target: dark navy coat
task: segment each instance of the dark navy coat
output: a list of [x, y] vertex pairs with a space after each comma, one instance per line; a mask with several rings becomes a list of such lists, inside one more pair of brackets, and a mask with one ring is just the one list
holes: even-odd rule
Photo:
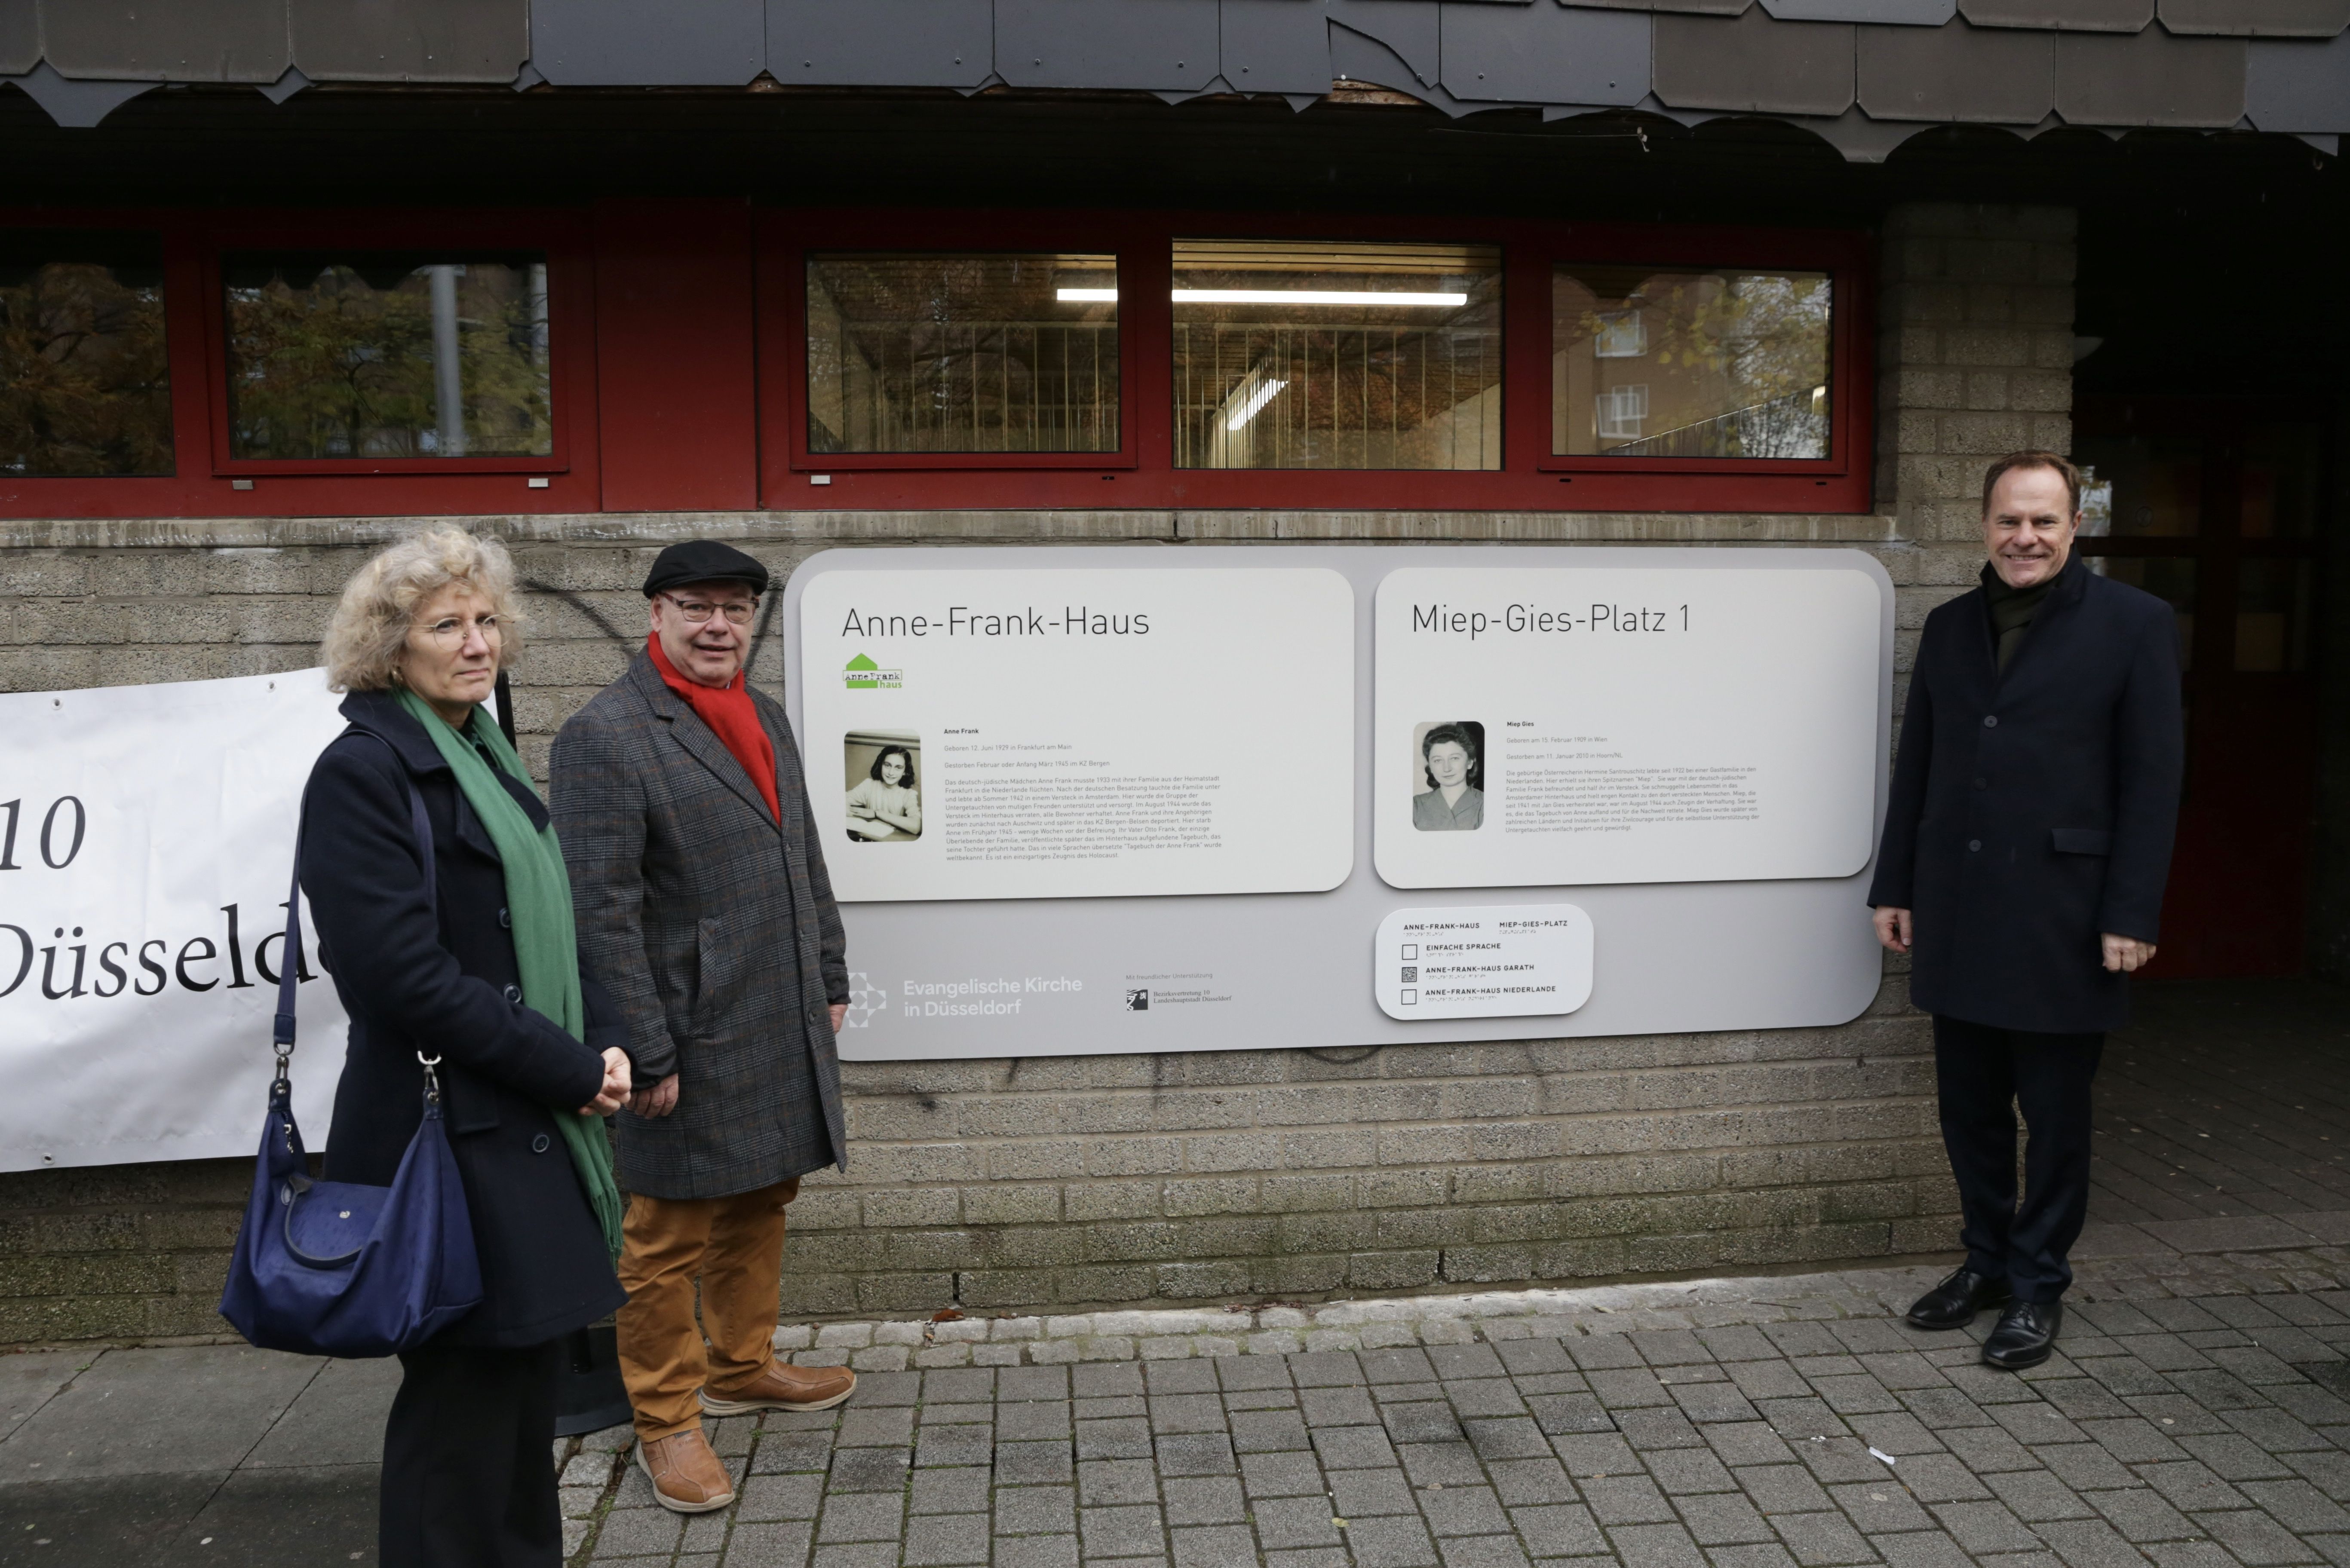
[[[422, 1071], [416, 1054], [438, 1054], [452, 1145], [466, 1194], [484, 1286], [483, 1304], [433, 1340], [436, 1345], [532, 1345], [604, 1317], [626, 1300], [554, 1117], [573, 1116], [602, 1085], [601, 1049], [627, 1043], [619, 1014], [601, 988], [586, 981], [587, 1044], [522, 1003], [500, 857], [425, 729], [385, 693], [359, 692], [341, 704], [344, 715], [391, 744], [347, 732], [324, 750], [310, 777], [300, 873], [317, 931], [320, 953], [351, 1022], [325, 1159], [325, 1179], [387, 1186], [421, 1119]], [[421, 794], [433, 834], [438, 915], [428, 909], [402, 772]]]
[[1980, 587], [1930, 613], [1918, 650], [1869, 904], [1913, 910], [1912, 999], [1920, 1009], [1982, 1024], [2034, 1032], [2086, 1033], [2116, 1029], [2126, 1021], [2126, 979], [2102, 967], [2101, 933], [2156, 941], [2182, 781], [2184, 745], [2178, 640], [2172, 607], [2154, 596], [2089, 571], [2077, 554], [2067, 563], [2004, 673], [1998, 670], [1986, 594]]

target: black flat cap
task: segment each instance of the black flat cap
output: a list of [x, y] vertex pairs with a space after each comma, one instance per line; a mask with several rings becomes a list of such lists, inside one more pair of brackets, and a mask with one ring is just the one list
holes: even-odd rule
[[648, 599], [662, 592], [695, 583], [735, 580], [748, 585], [754, 594], [765, 592], [770, 579], [769, 570], [754, 557], [724, 543], [712, 540], [694, 540], [670, 545], [660, 552], [642, 587]]

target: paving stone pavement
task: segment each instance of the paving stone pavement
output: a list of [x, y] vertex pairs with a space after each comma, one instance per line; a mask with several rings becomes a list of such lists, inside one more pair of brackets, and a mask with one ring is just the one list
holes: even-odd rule
[[1890, 1314], [1934, 1276], [1929, 1269], [1373, 1303], [1394, 1343], [1364, 1349], [1233, 1344], [1228, 1353], [1049, 1362], [869, 1371], [839, 1411], [712, 1422], [713, 1442], [741, 1479], [734, 1509], [690, 1520], [659, 1510], [619, 1430], [589, 1440], [566, 1462], [577, 1562], [781, 1568], [1521, 1568], [1580, 1559], [1632, 1568], [2255, 1568], [2350, 1561], [2350, 1254], [2322, 1248], [2208, 1259], [2169, 1278], [2199, 1296], [2125, 1270], [2077, 1291], [2058, 1356], [2022, 1376], [1980, 1366], [1980, 1334], [1923, 1334]]

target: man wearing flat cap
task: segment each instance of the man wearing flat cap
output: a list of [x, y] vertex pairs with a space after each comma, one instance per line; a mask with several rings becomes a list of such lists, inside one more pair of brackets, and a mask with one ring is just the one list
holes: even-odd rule
[[569, 870], [582, 950], [625, 1013], [635, 1093], [618, 1117], [619, 1185], [630, 1194], [619, 1272], [630, 1298], [618, 1316], [619, 1358], [633, 1407], [639, 1458], [661, 1504], [681, 1513], [717, 1511], [734, 1500], [734, 1485], [701, 1431], [702, 1416], [829, 1408], [848, 1397], [856, 1379], [847, 1368], [794, 1368], [773, 1355], [786, 1208], [805, 1173], [846, 1161], [835, 1038], [848, 995], [844, 941], [792, 733], [780, 705], [749, 686], [745, 666], [766, 567], [718, 541], [692, 541], [661, 550], [645, 583], [651, 632], [627, 671], [561, 728], [551, 754], [551, 805]]

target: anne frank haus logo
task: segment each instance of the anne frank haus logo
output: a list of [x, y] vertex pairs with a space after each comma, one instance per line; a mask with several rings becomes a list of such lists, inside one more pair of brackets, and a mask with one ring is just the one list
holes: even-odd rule
[[886, 669], [879, 666], [868, 655], [861, 652], [851, 659], [845, 668], [845, 684], [847, 691], [875, 691], [901, 689], [903, 682], [902, 670]]

